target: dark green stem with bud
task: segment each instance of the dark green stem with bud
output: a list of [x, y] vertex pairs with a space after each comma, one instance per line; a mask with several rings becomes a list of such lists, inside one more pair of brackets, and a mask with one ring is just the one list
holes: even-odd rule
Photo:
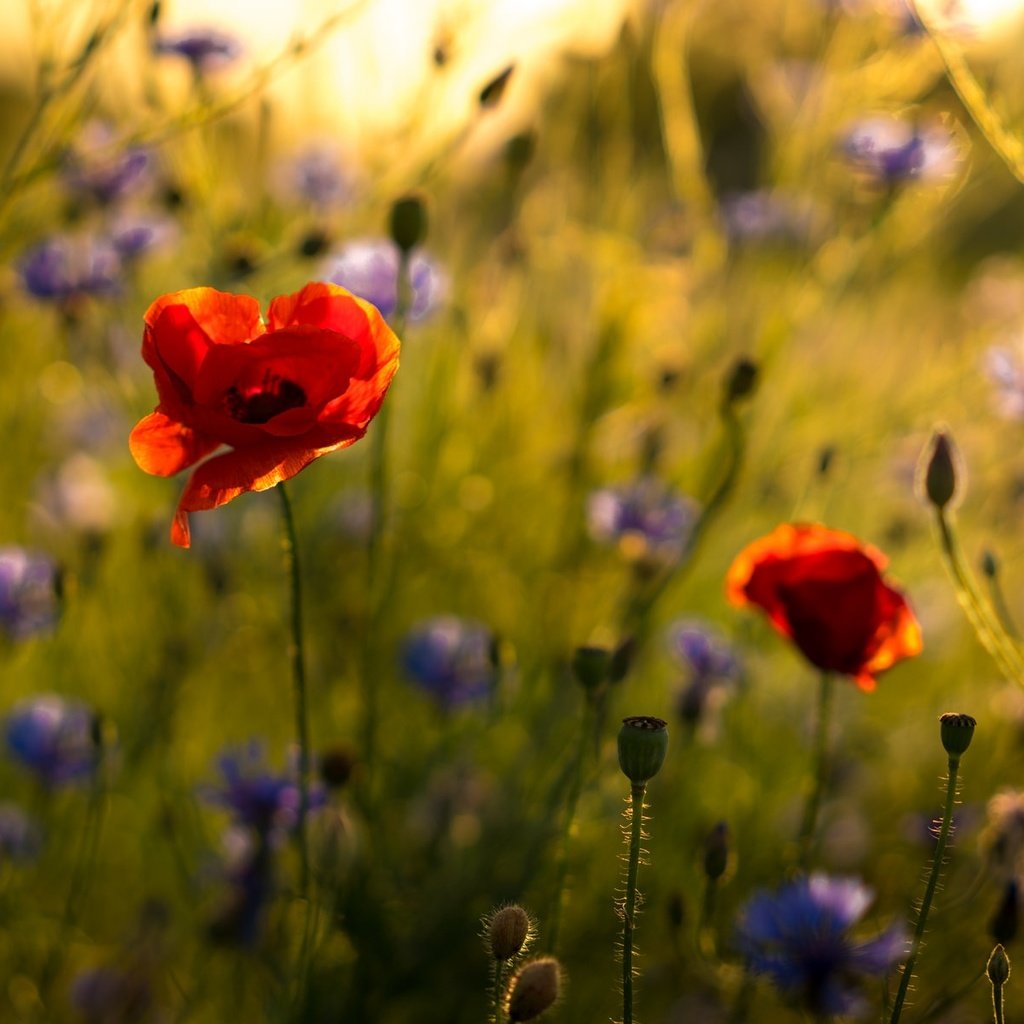
[[993, 950], [987, 965], [986, 972], [992, 986], [992, 993], [994, 1024], [1004, 1024], [1003, 988], [1010, 975], [1010, 964], [1004, 948], [1001, 944], [997, 944]]
[[932, 902], [936, 889], [951, 829], [951, 822], [957, 787], [958, 770], [961, 756], [969, 747], [976, 723], [970, 715], [948, 713], [940, 716], [940, 734], [943, 745], [948, 755], [948, 776], [943, 818], [933, 856], [928, 882], [920, 907], [910, 949], [893, 1006], [890, 1024], [898, 1024], [919, 952]]
[[637, 886], [646, 784], [660, 769], [666, 753], [668, 740], [667, 725], [663, 720], [648, 716], [625, 718], [618, 738], [619, 766], [631, 783], [629, 815], [629, 846], [625, 892], [621, 908], [623, 923], [622, 959], [623, 1024], [633, 1024], [633, 937], [637, 904]]

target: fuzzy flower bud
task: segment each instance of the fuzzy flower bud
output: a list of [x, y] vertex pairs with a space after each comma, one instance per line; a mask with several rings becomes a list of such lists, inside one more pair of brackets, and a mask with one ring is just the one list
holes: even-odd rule
[[940, 733], [943, 746], [950, 757], [958, 759], [969, 748], [976, 725], [976, 719], [969, 715], [956, 713], [946, 713], [940, 716]]
[[1008, 979], [1011, 972], [1010, 962], [1004, 948], [1001, 944], [997, 944], [994, 948], [987, 964], [986, 973], [993, 986], [1002, 986]]
[[425, 204], [419, 196], [410, 195], [399, 199], [392, 206], [390, 216], [390, 236], [399, 249], [407, 253], [423, 242], [427, 237], [428, 221]]
[[731, 404], [750, 396], [756, 388], [759, 370], [757, 364], [748, 357], [739, 357], [730, 368], [725, 379], [725, 402]]
[[712, 829], [705, 840], [704, 851], [704, 871], [707, 878], [713, 882], [721, 878], [725, 872], [728, 865], [729, 853], [729, 832], [728, 825], [724, 822], [719, 822]]
[[644, 784], [656, 775], [662, 766], [667, 750], [668, 740], [667, 723], [661, 719], [649, 716], [632, 716], [624, 719], [618, 737], [619, 767], [634, 785]]
[[528, 945], [533, 933], [533, 923], [525, 910], [516, 904], [499, 908], [486, 920], [484, 937], [488, 952], [495, 961], [508, 961], [519, 955]]
[[942, 510], [956, 498], [958, 480], [957, 463], [959, 459], [951, 436], [941, 428], [933, 434], [922, 458], [928, 460], [924, 463], [923, 488], [925, 497], [937, 510]]
[[523, 966], [513, 978], [509, 986], [507, 998], [507, 1013], [510, 1024], [534, 1020], [551, 1007], [558, 998], [561, 984], [561, 966], [555, 958], [546, 957], [531, 961]]

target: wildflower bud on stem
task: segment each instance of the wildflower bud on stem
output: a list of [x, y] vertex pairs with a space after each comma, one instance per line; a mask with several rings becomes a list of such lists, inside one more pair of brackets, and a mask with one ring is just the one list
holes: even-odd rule
[[729, 369], [725, 382], [724, 397], [726, 404], [731, 404], [750, 396], [756, 388], [759, 371], [757, 364], [748, 357], [739, 357]]
[[483, 938], [487, 950], [491, 958], [491, 978], [493, 998], [492, 1024], [503, 1024], [503, 1001], [506, 973], [509, 966], [524, 953], [534, 935], [534, 925], [530, 915], [521, 907], [515, 904], [499, 908], [485, 919]]
[[618, 737], [618, 756], [621, 770], [633, 784], [644, 784], [656, 775], [662, 766], [667, 750], [668, 741], [667, 724], [664, 720], [650, 716], [632, 716], [624, 719]]
[[[948, 775], [946, 797], [942, 821], [933, 855], [931, 868], [925, 892], [921, 902], [909, 952], [893, 1006], [890, 1024], [898, 1024], [924, 934], [931, 905], [937, 886], [951, 829], [952, 814], [956, 796], [959, 764], [961, 756], [969, 747], [976, 723], [968, 714], [943, 714], [940, 719], [940, 734], [943, 745], [948, 755]], [[996, 1019], [1001, 1024], [1001, 1018]]]
[[992, 986], [994, 1024], [1004, 1024], [1003, 987], [1010, 975], [1010, 964], [1002, 944], [997, 944], [994, 948], [987, 964], [986, 972]]
[[940, 429], [934, 433], [922, 457], [924, 466], [923, 485], [925, 497], [937, 509], [942, 510], [956, 497], [958, 480], [957, 464], [958, 458], [951, 436], [945, 431]]
[[557, 960], [551, 957], [546, 957], [528, 962], [519, 970], [510, 983], [506, 1007], [510, 1024], [515, 1024], [534, 1020], [551, 1007], [556, 1001], [559, 995], [561, 984], [561, 966]]

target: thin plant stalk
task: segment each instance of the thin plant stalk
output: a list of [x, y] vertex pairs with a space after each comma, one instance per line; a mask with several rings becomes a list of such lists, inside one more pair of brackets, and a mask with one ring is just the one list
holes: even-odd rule
[[632, 783], [630, 797], [630, 835], [625, 898], [623, 904], [622, 977], [623, 1005], [623, 1024], [633, 1024], [633, 934], [637, 903], [637, 887], [644, 800], [647, 783]]
[[[367, 569], [368, 623], [362, 647], [361, 680], [363, 720], [362, 725], [362, 750], [364, 763], [372, 768], [375, 761], [379, 712], [377, 681], [372, 670], [377, 627], [383, 600], [384, 583], [386, 576], [383, 565], [383, 548], [390, 505], [388, 454], [388, 430], [390, 418], [390, 404], [385, 401], [377, 414], [370, 440], [371, 525], [367, 548]], [[412, 297], [409, 253], [400, 249], [396, 288], [396, 303], [391, 325], [393, 331], [400, 337], [404, 332]]]
[[503, 1000], [506, 977], [506, 961], [494, 959], [492, 963], [492, 977], [493, 983], [491, 1024], [503, 1024], [504, 1017]]
[[820, 681], [816, 728], [814, 742], [812, 787], [805, 806], [798, 841], [800, 868], [805, 871], [809, 869], [814, 849], [819, 813], [827, 785], [829, 769], [829, 746], [828, 737], [832, 706], [834, 702], [834, 676], [828, 672], [823, 672]]
[[992, 1000], [993, 1004], [994, 1024], [1004, 1024], [1004, 1007], [1003, 990], [1004, 986], [1002, 984], [996, 985], [992, 985]]
[[922, 941], [933, 898], [937, 887], [942, 864], [951, 829], [951, 822], [956, 793], [960, 756], [950, 755], [948, 763], [948, 776], [946, 796], [941, 827], [934, 851], [930, 873], [924, 896], [921, 903], [910, 949], [893, 1006], [890, 1024], [898, 1024]]

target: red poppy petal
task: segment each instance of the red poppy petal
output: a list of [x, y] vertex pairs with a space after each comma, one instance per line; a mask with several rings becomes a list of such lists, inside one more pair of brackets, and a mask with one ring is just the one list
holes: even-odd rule
[[132, 431], [128, 442], [132, 456], [143, 471], [157, 476], [171, 476], [192, 465], [219, 447], [219, 442], [199, 434], [182, 424], [157, 411], [143, 418]]
[[180, 547], [189, 547], [188, 513], [216, 508], [249, 491], [262, 491], [294, 476], [315, 459], [351, 444], [357, 438], [347, 437], [330, 446], [317, 448], [297, 448], [293, 441], [273, 441], [263, 445], [231, 450], [202, 463], [192, 474], [179, 501], [171, 533], [172, 541]]
[[377, 312], [373, 305], [338, 285], [324, 282], [314, 282], [307, 285], [298, 292], [273, 299], [268, 310], [268, 327], [272, 331], [294, 326], [308, 326], [334, 331], [355, 339], [366, 333], [369, 311]]
[[219, 345], [243, 344], [263, 334], [265, 328], [260, 316], [259, 302], [251, 296], [221, 292], [209, 287], [197, 287], [167, 294], [160, 297], [151, 304], [144, 317], [145, 323], [154, 327], [162, 313], [170, 307], [179, 306], [185, 307], [193, 320], [212, 342]]

